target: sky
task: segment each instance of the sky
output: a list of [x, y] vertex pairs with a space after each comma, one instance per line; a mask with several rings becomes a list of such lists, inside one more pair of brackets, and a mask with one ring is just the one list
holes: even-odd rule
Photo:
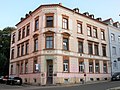
[[79, 8], [80, 12], [80, 13], [89, 12], [90, 14], [94, 14], [95, 16], [95, 18], [100, 17], [101, 17], [103, 21], [104, 20], [109, 18], [113, 18], [113, 20], [114, 22], [119, 21], [120, 23], [120, 15], [119, 17], [120, 11], [120, 0], [1, 0], [0, 3], [0, 30], [1, 30], [6, 27], [8, 26], [12, 27], [16, 27], [15, 26], [20, 20], [20, 18], [25, 16], [25, 14], [36, 9], [38, 7], [43, 4], [57, 4], [62, 3], [62, 5], [71, 9], [78, 8]]

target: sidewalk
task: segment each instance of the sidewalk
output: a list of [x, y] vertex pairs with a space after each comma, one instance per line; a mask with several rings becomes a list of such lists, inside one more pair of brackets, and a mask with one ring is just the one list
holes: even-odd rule
[[120, 87], [117, 87], [108, 89], [106, 90], [120, 90]]
[[109, 80], [105, 80], [107, 81], [96, 81], [92, 82], [80, 83], [72, 84], [74, 83], [70, 84], [56, 84], [42, 85], [38, 86], [40, 85], [31, 85], [23, 84], [23, 86], [27, 87], [40, 88], [48, 88], [61, 87], [69, 87], [82, 85], [93, 84], [98, 83], [109, 82]]

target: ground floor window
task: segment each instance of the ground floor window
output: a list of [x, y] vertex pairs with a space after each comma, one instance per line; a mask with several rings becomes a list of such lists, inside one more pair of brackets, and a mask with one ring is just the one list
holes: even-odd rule
[[84, 62], [84, 61], [79, 61], [79, 72], [84, 73], [84, 67], [85, 69], [84, 65], [85, 67]]
[[93, 65], [93, 61], [89, 61], [89, 73], [93, 73], [94, 72]]
[[63, 60], [63, 70], [64, 72], [68, 72], [69, 70], [69, 60]]
[[103, 62], [103, 73], [107, 73], [107, 62]]

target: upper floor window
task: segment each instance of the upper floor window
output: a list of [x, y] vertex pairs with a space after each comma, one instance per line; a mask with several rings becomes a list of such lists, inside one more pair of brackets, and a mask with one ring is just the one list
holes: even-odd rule
[[53, 47], [53, 38], [54, 40], [53, 36], [46, 36], [46, 49], [52, 49]]
[[63, 60], [63, 72], [68, 72], [69, 70], [69, 60]]
[[79, 62], [79, 72], [84, 73], [84, 69], [85, 67], [84, 62], [85, 61], [81, 60]]
[[63, 38], [63, 49], [65, 50], [69, 50], [69, 39], [67, 38]]
[[26, 37], [25, 36], [25, 26], [22, 31], [22, 38]]
[[35, 31], [39, 30], [39, 18], [38, 16], [35, 20]]
[[82, 22], [78, 22], [77, 25], [77, 32], [82, 34]]
[[88, 54], [93, 54], [93, 50], [92, 43], [88, 43]]
[[15, 43], [15, 32], [12, 36], [12, 44]]
[[78, 51], [79, 53], [83, 53], [83, 41], [78, 41]]
[[68, 17], [67, 16], [63, 16], [62, 21], [62, 28], [64, 29], [68, 29]]
[[102, 49], [103, 56], [106, 56], [106, 46], [104, 45], [103, 44]]
[[35, 38], [34, 41], [34, 51], [38, 51], [38, 38]]
[[22, 39], [21, 38], [21, 30], [19, 30], [18, 33], [18, 40]]
[[28, 36], [30, 32], [30, 24], [28, 24], [27, 27], [26, 32], [26, 36]]
[[114, 41], [115, 41], [115, 36], [112, 32], [111, 34], [111, 40]]
[[105, 40], [105, 34], [104, 30], [101, 30], [101, 39], [104, 40]]
[[28, 41], [25, 45], [25, 54], [28, 54], [29, 52], [29, 45]]
[[94, 27], [93, 30], [93, 37], [96, 38], [97, 38], [97, 28]]
[[113, 46], [112, 49], [112, 55], [116, 55], [116, 47]]
[[118, 41], [120, 44], [120, 36], [118, 36]]
[[99, 55], [99, 51], [98, 44], [95, 44], [94, 47], [94, 51], [95, 55]]
[[15, 58], [14, 57], [14, 49], [12, 49], [11, 54], [11, 59]]
[[20, 46], [18, 44], [17, 49], [17, 57], [21, 56], [20, 55]]
[[22, 44], [21, 47], [21, 56], [24, 55], [24, 44]]
[[91, 28], [90, 26], [87, 26], [87, 35], [92, 37], [92, 33]]
[[46, 27], [53, 27], [54, 23], [54, 14], [46, 14]]

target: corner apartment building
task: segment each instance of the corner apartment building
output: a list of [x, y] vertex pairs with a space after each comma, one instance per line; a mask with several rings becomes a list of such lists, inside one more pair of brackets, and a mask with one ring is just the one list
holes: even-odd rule
[[12, 32], [11, 41], [11, 48], [10, 71], [10, 75], [18, 76], [22, 78], [24, 83], [40, 84], [41, 85], [49, 84], [72, 83], [79, 83], [83, 81], [87, 82], [88, 81], [105, 80], [109, 79], [111, 71], [110, 66], [109, 50], [108, 39], [108, 35], [107, 24], [102, 23], [101, 18], [94, 19], [94, 15], [87, 13], [87, 12], [82, 14], [80, 13], [78, 7], [73, 10], [63, 6], [62, 4], [49, 4], [47, 5], [42, 5], [33, 11], [32, 12], [30, 11], [28, 15], [27, 13], [25, 18], [21, 18], [20, 22], [16, 24], [17, 28], [17, 30]]
[[111, 66], [111, 73], [114, 74], [116, 72], [120, 72], [120, 23], [118, 22], [114, 22], [112, 18], [110, 18], [104, 21], [103, 22], [107, 24], [108, 24], [108, 33], [109, 31], [108, 35], [109, 33], [109, 38], [110, 52]]

